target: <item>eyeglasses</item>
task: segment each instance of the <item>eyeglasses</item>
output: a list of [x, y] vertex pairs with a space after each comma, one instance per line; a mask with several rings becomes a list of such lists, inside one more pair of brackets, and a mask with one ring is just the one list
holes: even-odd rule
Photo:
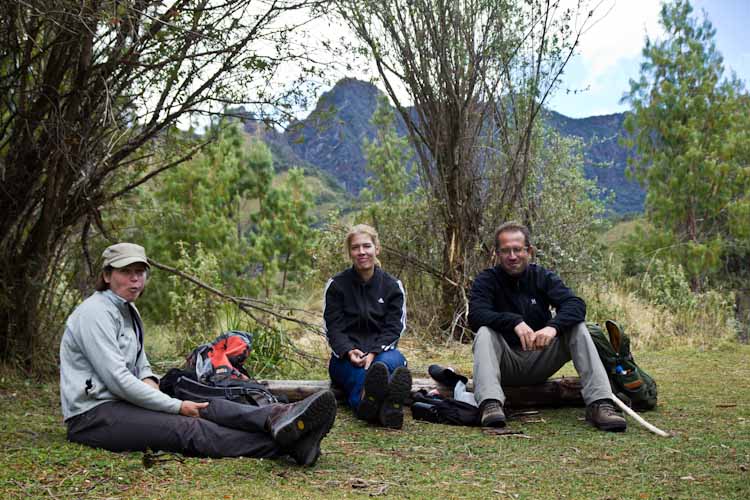
[[524, 246], [522, 247], [508, 247], [499, 249], [499, 253], [504, 256], [510, 256], [511, 254], [520, 255], [524, 254], [528, 250], [528, 246]]

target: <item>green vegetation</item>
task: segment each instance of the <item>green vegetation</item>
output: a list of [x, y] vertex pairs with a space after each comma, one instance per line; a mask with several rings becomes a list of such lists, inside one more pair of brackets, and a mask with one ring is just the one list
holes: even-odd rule
[[[422, 423], [407, 418], [403, 431], [393, 431], [369, 427], [352, 417], [348, 409], [340, 409], [334, 429], [323, 443], [323, 456], [316, 467], [308, 470], [274, 460], [186, 458], [182, 461], [157, 462], [152, 468], [144, 468], [142, 453], [116, 454], [67, 443], [60, 417], [56, 383], [43, 384], [10, 376], [0, 377], [0, 427], [4, 437], [0, 460], [0, 496], [8, 499], [45, 498], [136, 498], [140, 499], [229, 498], [357, 498], [381, 495], [388, 498], [639, 499], [741, 499], [750, 496], [750, 388], [746, 382], [750, 374], [750, 347], [733, 347], [705, 352], [682, 349], [654, 353], [636, 352], [638, 362], [654, 375], [659, 385], [660, 404], [657, 410], [643, 415], [656, 425], [675, 434], [674, 438], [660, 438], [631, 423], [627, 433], [616, 435], [596, 431], [584, 423], [582, 408], [544, 410], [539, 414], [512, 420], [510, 425], [524, 436], [490, 436], [475, 428], [461, 428]], [[418, 361], [420, 373], [429, 362], [438, 361], [465, 369], [471, 365], [469, 347], [450, 344], [441, 349], [405, 348], [409, 357]]]
[[[401, 123], [383, 98], [370, 119], [377, 132], [362, 144], [367, 161], [366, 189], [355, 200], [331, 177], [298, 160], [277, 132], [259, 121], [216, 120], [203, 135], [175, 129], [175, 120], [234, 79], [220, 73], [200, 92], [182, 96], [202, 75], [181, 76], [180, 67], [214, 67], [203, 59], [206, 51], [247, 70], [244, 78], [260, 85], [288, 55], [265, 62], [252, 54], [253, 30], [225, 27], [222, 9], [243, 8], [248, 0], [231, 0], [206, 10], [200, 4], [164, 25], [158, 1], [138, 15], [123, 4], [111, 15], [134, 19], [155, 72], [138, 74], [136, 60], [118, 60], [121, 50], [106, 43], [133, 43], [124, 23], [105, 12], [85, 12], [73, 20], [43, 1], [33, 17], [42, 36], [103, 34], [91, 76], [112, 89], [150, 89], [155, 122], [135, 127], [133, 96], [124, 90], [84, 113], [74, 75], [68, 74], [56, 93], [73, 98], [42, 111], [37, 122], [51, 124], [49, 130], [35, 129], [16, 117], [29, 116], [14, 92], [0, 113], [4, 124], [0, 160], [7, 184], [0, 202], [0, 255], [7, 257], [0, 271], [0, 394], [0, 498], [315, 498], [375, 496], [402, 498], [547, 498], [654, 499], [750, 497], [750, 385], [750, 348], [736, 341], [750, 335], [750, 297], [744, 284], [750, 277], [750, 175], [748, 171], [750, 99], [739, 81], [724, 80], [710, 22], [693, 20], [688, 2], [666, 3], [661, 14], [668, 38], [647, 44], [641, 76], [627, 97], [634, 109], [626, 124], [636, 156], [630, 160], [632, 173], [649, 189], [646, 215], [617, 223], [605, 219], [603, 194], [584, 176], [581, 143], [549, 131], [535, 118], [578, 41], [571, 10], [549, 18], [545, 2], [456, 2], [438, 6], [457, 23], [445, 23], [445, 33], [426, 31], [436, 4], [426, 1], [336, 2], [369, 47], [369, 56], [403, 72], [415, 100], [411, 112], [392, 95]], [[143, 243], [149, 256], [243, 302], [246, 311], [176, 274], [155, 267], [142, 301], [149, 358], [160, 371], [180, 364], [188, 350], [230, 328], [252, 331], [256, 338], [248, 369], [259, 378], [327, 378], [328, 346], [319, 332], [322, 284], [349, 263], [341, 245], [349, 223], [370, 222], [381, 233], [383, 267], [406, 284], [409, 329], [401, 346], [420, 377], [432, 361], [471, 372], [471, 360], [470, 333], [465, 327], [467, 285], [477, 271], [491, 264], [493, 228], [510, 217], [530, 225], [541, 263], [559, 272], [587, 302], [589, 320], [617, 319], [631, 336], [637, 360], [659, 383], [660, 406], [647, 417], [676, 436], [662, 440], [633, 425], [624, 436], [596, 432], [582, 423], [582, 408], [549, 410], [511, 422], [524, 435], [492, 436], [477, 430], [407, 421], [403, 432], [366, 427], [343, 408], [316, 469], [304, 470], [278, 461], [186, 459], [143, 466], [143, 454], [113, 454], [67, 443], [60, 417], [55, 357], [65, 315], [90, 291], [100, 251], [116, 239]], [[36, 47], [21, 80], [51, 88], [36, 76], [55, 74], [55, 59]], [[1, 67], [14, 67], [28, 29], [12, 21], [14, 46], [0, 55]], [[288, 30], [279, 28], [261, 37], [265, 47], [288, 46]], [[14, 2], [6, 18], [30, 16], [27, 4]], [[474, 48], [476, 25], [490, 27], [485, 45]], [[69, 108], [71, 120], [51, 123], [48, 112]], [[336, 124], [335, 133], [364, 139], [344, 122]], [[262, 94], [259, 102], [291, 106], [293, 101]], [[195, 45], [180, 27], [191, 27], [207, 45]], [[96, 72], [121, 67], [125, 80]], [[399, 124], [409, 127], [411, 144], [395, 132]], [[182, 111], [166, 116], [165, 101]], [[273, 3], [268, 22], [281, 15]], [[462, 95], [450, 94], [457, 77]]]
[[662, 5], [660, 21], [668, 37], [659, 41], [646, 40], [640, 79], [632, 82], [626, 100], [632, 104], [633, 110], [624, 123], [630, 136], [627, 145], [636, 148], [636, 154], [628, 160], [632, 170], [647, 187], [646, 210], [655, 231], [640, 234], [632, 255], [652, 254], [654, 258], [671, 262], [670, 272], [684, 272], [694, 292], [706, 286], [709, 277], [716, 284], [735, 286], [747, 280], [750, 254], [750, 175], [747, 166], [750, 150], [748, 131], [750, 127], [750, 110], [742, 82], [734, 78], [724, 79], [722, 59], [714, 44], [715, 30], [707, 19], [699, 20], [692, 16], [692, 7], [687, 0]]
[[[108, 238], [120, 236], [120, 231], [102, 220], [101, 212], [167, 170], [188, 160], [206, 144], [200, 138], [174, 132], [176, 124], [191, 121], [195, 115], [240, 103], [253, 102], [253, 111], [267, 115], [302, 104], [304, 76], [321, 74], [309, 48], [300, 52], [295, 38], [300, 31], [297, 16], [313, 3], [282, 0], [266, 4], [248, 0], [229, 0], [218, 5], [206, 1], [186, 0], [166, 5], [160, 1], [119, 2], [107, 1], [82, 4], [76, 0], [1, 1], [0, 6], [2, 98], [0, 102], [0, 167], [2, 186], [0, 201], [0, 360], [31, 370], [43, 370], [48, 360], [45, 354], [50, 331], [60, 331], [67, 309], [62, 290], [78, 286], [83, 294], [94, 273], [89, 252], [91, 233], [104, 232]], [[279, 85], [277, 81], [280, 66], [292, 81]], [[65, 279], [76, 265], [87, 270], [70, 279]]]

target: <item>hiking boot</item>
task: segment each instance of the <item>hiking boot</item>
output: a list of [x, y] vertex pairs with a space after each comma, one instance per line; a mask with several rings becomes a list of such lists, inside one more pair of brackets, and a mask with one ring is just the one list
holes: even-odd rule
[[600, 399], [586, 406], [585, 420], [601, 430], [612, 432], [622, 432], [626, 430], [627, 424], [625, 419], [615, 409], [612, 401], [605, 399]]
[[388, 391], [388, 381], [389, 375], [387, 366], [382, 362], [376, 362], [371, 364], [365, 375], [363, 394], [359, 405], [356, 411], [357, 416], [362, 419], [371, 422], [377, 421], [379, 412]]
[[305, 435], [295, 443], [289, 452], [290, 456], [300, 465], [305, 466], [313, 466], [321, 454], [320, 445], [323, 438], [328, 434], [334, 423], [336, 415], [336, 402], [334, 394], [330, 391], [323, 391], [326, 393], [321, 397], [326, 399], [325, 406], [321, 404], [321, 408], [325, 407], [327, 411], [323, 412], [318, 420], [319, 424], [318, 428], [313, 428]]
[[[335, 397], [331, 391], [320, 391], [296, 403], [279, 405], [268, 419], [269, 432], [276, 443], [284, 450], [296, 450], [302, 447], [299, 443], [302, 438], [309, 435], [321, 435], [316, 439], [310, 439], [307, 448], [315, 448], [333, 423], [336, 411], [336, 402]], [[308, 453], [304, 453], [300, 450], [299, 456], [304, 455], [304, 459], [314, 461]], [[321, 434], [322, 428], [326, 431]]]
[[482, 427], [493, 427], [500, 428], [506, 426], [506, 417], [504, 412], [502, 403], [500, 401], [493, 399], [489, 399], [482, 402], [480, 406], [481, 424]]
[[400, 366], [395, 369], [390, 378], [388, 385], [388, 391], [379, 412], [378, 417], [379, 423], [385, 427], [397, 429], [402, 429], [404, 415], [403, 408], [405, 400], [411, 395], [412, 379], [410, 371], [406, 367]]

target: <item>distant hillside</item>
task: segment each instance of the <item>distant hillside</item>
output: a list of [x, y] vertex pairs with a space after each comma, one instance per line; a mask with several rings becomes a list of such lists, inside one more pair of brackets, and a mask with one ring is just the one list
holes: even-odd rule
[[625, 114], [621, 113], [577, 119], [570, 118], [550, 110], [545, 114], [549, 124], [564, 135], [575, 136], [584, 141], [585, 175], [589, 178], [596, 179], [599, 186], [615, 193], [615, 199], [610, 207], [616, 214], [642, 212], [645, 193], [637, 181], [628, 180], [625, 174], [628, 151], [617, 142], [622, 131]]
[[314, 214], [317, 220], [322, 220], [329, 211], [336, 209], [345, 211], [350, 208], [354, 200], [349, 192], [327, 171], [298, 157], [289, 144], [287, 136], [257, 120], [250, 114], [241, 109], [231, 111], [236, 116], [242, 116], [243, 129], [247, 137], [260, 139], [267, 145], [272, 154], [276, 178], [275, 182], [279, 182], [286, 177], [288, 170], [293, 167], [303, 168], [307, 186], [311, 191], [315, 205]]
[[[272, 150], [280, 168], [287, 168], [292, 165], [314, 166], [327, 173], [355, 197], [366, 184], [366, 172], [362, 146], [364, 138], [371, 140], [376, 131], [369, 121], [376, 107], [380, 90], [370, 83], [348, 78], [340, 81], [329, 91], [322, 95], [313, 111], [305, 119], [293, 124], [284, 135], [272, 130], [266, 130], [261, 134]], [[615, 199], [609, 208], [619, 215], [643, 210], [644, 192], [637, 183], [626, 179], [625, 172], [627, 151], [618, 144], [618, 137], [622, 130], [624, 113], [575, 119], [550, 111], [544, 115], [551, 125], [563, 134], [579, 137], [584, 141], [585, 171], [586, 176], [597, 180], [599, 186], [615, 193]], [[400, 118], [396, 127], [400, 135], [406, 135], [406, 129]], [[255, 126], [246, 124], [246, 131], [258, 134]]]
[[[315, 108], [306, 119], [292, 125], [287, 132], [288, 142], [298, 157], [332, 174], [350, 193], [357, 195], [366, 184], [366, 176], [365, 161], [362, 150], [363, 139], [372, 140], [375, 135], [375, 129], [369, 121], [377, 106], [377, 99], [381, 92], [373, 84], [354, 79], [347, 78], [340, 81], [329, 91], [322, 95]], [[399, 121], [397, 128], [400, 135], [406, 135], [406, 127]]]

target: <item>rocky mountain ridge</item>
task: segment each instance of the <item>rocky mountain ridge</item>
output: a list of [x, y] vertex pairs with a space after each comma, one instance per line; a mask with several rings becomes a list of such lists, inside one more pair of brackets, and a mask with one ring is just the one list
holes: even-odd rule
[[[270, 132], [263, 137], [273, 152], [281, 168], [293, 165], [313, 166], [329, 174], [351, 194], [356, 195], [366, 184], [365, 160], [362, 149], [363, 139], [372, 140], [375, 134], [375, 127], [369, 122], [381, 91], [371, 83], [349, 78], [340, 81], [329, 91], [321, 96], [315, 108], [305, 119], [293, 124], [284, 133]], [[595, 179], [600, 187], [616, 195], [608, 208], [616, 214], [642, 212], [645, 193], [637, 182], [627, 179], [625, 174], [627, 150], [618, 143], [618, 139], [623, 130], [624, 113], [573, 119], [552, 111], [546, 111], [545, 118], [549, 124], [563, 134], [580, 138], [584, 142], [585, 176]], [[399, 118], [396, 126], [399, 135], [406, 135], [406, 127]], [[257, 131], [252, 124], [246, 122], [245, 129]]]

